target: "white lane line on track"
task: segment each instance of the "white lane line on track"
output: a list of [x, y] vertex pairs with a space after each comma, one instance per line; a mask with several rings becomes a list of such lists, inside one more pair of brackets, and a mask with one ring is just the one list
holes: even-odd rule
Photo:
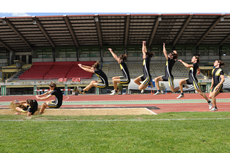
[[106, 121], [111, 122], [116, 122], [121, 121], [121, 122], [125, 121], [129, 121], [133, 122], [132, 121], [136, 122], [147, 121], [192, 121], [207, 120], [229, 120], [230, 118], [187, 118], [189, 119], [183, 118], [179, 118], [181, 119], [132, 119], [116, 120], [38, 120], [40, 119], [32, 120], [27, 120], [29, 119], [25, 120], [0, 120], [1, 121], [15, 121], [19, 122], [24, 121], [47, 121], [45, 122], [52, 121], [71, 121], [86, 122], [108, 122]]
[[66, 97], [68, 98], [62, 101], [65, 101], [69, 99], [69, 96]]
[[152, 111], [147, 108], [145, 108], [146, 110], [155, 115], [158, 115], [156, 113]]

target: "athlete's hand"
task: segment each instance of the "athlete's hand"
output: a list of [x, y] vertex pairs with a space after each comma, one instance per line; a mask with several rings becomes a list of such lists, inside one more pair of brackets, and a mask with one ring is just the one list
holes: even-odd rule
[[34, 96], [38, 99], [40, 99], [40, 96], [38, 95]]
[[210, 88], [210, 91], [213, 87], [212, 85]]
[[174, 49], [173, 53], [177, 54], [177, 51], [175, 50]]
[[112, 49], [110, 48], [107, 49], [110, 51], [112, 51]]
[[78, 64], [79, 67], [82, 67], [82, 64]]
[[218, 84], [215, 89], [216, 92], [219, 88]]
[[165, 43], [163, 43], [163, 47], [165, 47]]
[[200, 71], [198, 71], [197, 74], [200, 75]]
[[177, 61], [182, 62], [184, 62], [180, 59]]

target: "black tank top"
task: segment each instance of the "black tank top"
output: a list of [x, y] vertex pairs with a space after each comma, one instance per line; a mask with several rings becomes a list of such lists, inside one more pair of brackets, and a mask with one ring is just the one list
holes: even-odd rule
[[128, 69], [126, 63], [123, 61], [121, 61], [120, 66], [122, 73], [123, 71], [123, 76], [126, 78], [130, 79], [130, 77]]

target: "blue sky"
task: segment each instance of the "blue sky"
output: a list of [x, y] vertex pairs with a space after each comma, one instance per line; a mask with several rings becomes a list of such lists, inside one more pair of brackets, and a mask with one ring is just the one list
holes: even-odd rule
[[71, 0], [60, 1], [48, 0], [38, 0], [40, 1], [32, 0], [13, 0], [7, 1], [5, 0], [1, 2], [0, 17], [25, 16], [41, 16], [64, 15], [69, 15], [100, 14], [166, 14], [171, 13], [175, 14], [192, 13], [207, 13], [216, 14], [214, 13], [222, 14], [220, 13], [230, 14], [229, 4], [229, 0], [220, 0], [216, 1], [204, 0], [194, 0], [190, 1], [182, 0], [166, 0], [162, 1], [156, 0], [144, 0], [140, 1], [120, 0], [111, 1], [105, 0], [86, 0], [82, 1], [76, 0], [75, 1]]

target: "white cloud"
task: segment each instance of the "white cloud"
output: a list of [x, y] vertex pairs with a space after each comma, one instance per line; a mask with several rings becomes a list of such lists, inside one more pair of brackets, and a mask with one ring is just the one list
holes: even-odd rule
[[14, 16], [31, 16], [29, 14], [22, 12], [24, 13], [11, 13], [13, 17]]

